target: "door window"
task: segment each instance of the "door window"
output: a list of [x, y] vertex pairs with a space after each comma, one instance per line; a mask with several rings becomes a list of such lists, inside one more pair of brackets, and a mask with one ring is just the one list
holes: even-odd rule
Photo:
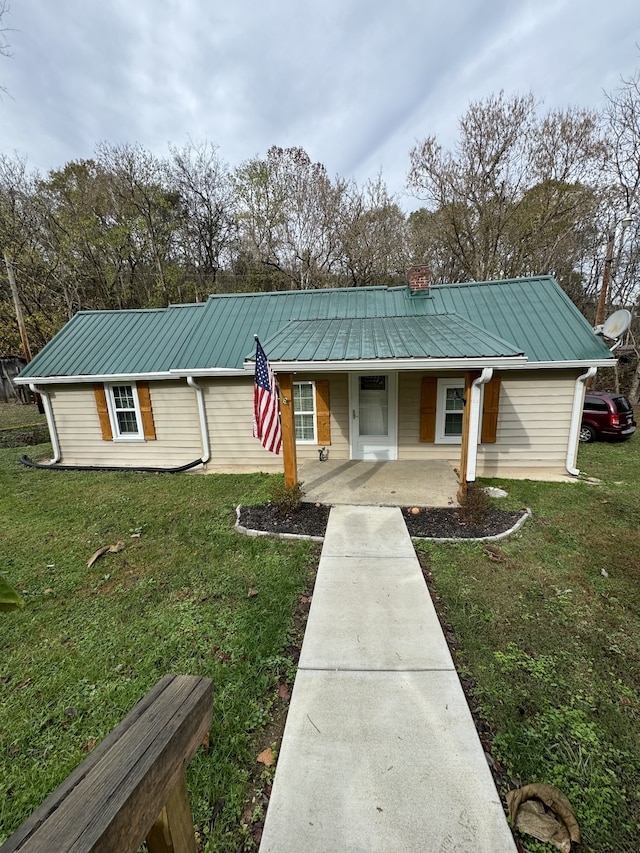
[[388, 436], [388, 425], [389, 413], [387, 376], [383, 375], [359, 376], [359, 431], [361, 436]]

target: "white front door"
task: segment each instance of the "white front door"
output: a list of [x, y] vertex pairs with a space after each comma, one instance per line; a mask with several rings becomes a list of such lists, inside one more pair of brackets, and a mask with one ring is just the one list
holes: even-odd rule
[[351, 458], [361, 460], [397, 460], [397, 373], [385, 374], [350, 374], [350, 415]]

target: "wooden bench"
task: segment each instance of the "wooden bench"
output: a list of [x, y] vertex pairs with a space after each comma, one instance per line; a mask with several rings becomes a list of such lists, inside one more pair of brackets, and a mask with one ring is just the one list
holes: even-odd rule
[[167, 675], [137, 704], [127, 716], [0, 848], [0, 853], [131, 853], [135, 853], [146, 839], [149, 853], [195, 853], [196, 845], [186, 786], [185, 768], [199, 747], [208, 737], [212, 717], [213, 687], [210, 679], [194, 676]]

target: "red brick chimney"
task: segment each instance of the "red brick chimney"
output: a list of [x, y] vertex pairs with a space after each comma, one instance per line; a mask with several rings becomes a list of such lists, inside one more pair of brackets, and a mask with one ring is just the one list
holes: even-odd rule
[[409, 286], [412, 291], [420, 291], [427, 290], [430, 285], [429, 267], [425, 265], [415, 265], [408, 270]]

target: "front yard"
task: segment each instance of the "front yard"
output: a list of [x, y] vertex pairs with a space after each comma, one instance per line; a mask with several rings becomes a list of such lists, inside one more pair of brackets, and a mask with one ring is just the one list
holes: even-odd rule
[[[3, 649], [0, 668], [0, 839], [1, 843], [166, 672], [205, 675], [214, 680], [214, 717], [209, 754], [200, 750], [189, 767], [188, 780], [195, 825], [207, 851], [235, 851], [245, 837], [251, 850], [249, 832], [240, 825], [250, 781], [260, 786], [257, 753], [270, 745], [265, 726], [278, 702], [278, 684], [294, 679], [289, 646], [296, 602], [317, 562], [316, 549], [310, 543], [243, 538], [232, 530], [236, 503], [266, 500], [267, 476], [153, 475], [39, 471], [22, 468], [17, 461], [21, 452], [37, 455], [42, 448], [0, 449], [0, 572], [19, 590], [26, 604], [23, 610], [1, 614]], [[88, 570], [87, 561], [98, 548], [121, 541], [125, 546], [120, 552], [105, 554]]]
[[[0, 843], [167, 671], [205, 675], [214, 679], [214, 719], [210, 752], [199, 751], [187, 774], [198, 834], [206, 851], [254, 850], [247, 823], [261, 812], [262, 801], [246, 802], [251, 787], [267, 786], [273, 771], [256, 764], [256, 754], [269, 745], [275, 730], [266, 727], [282, 704], [277, 685], [293, 680], [291, 653], [294, 610], [316, 567], [318, 548], [308, 543], [239, 537], [233, 529], [235, 505], [265, 501], [271, 477], [260, 475], [150, 475], [131, 473], [52, 472], [21, 468], [17, 460], [23, 451], [37, 458], [45, 448], [0, 449], [0, 573], [19, 588], [26, 604], [22, 611], [1, 614], [3, 651], [0, 672]], [[570, 797], [583, 832], [582, 850], [592, 853], [636, 853], [640, 826], [640, 437], [623, 444], [581, 446], [579, 467], [603, 483], [550, 484], [492, 481], [509, 491], [501, 509], [532, 508], [533, 517], [517, 535], [495, 544], [417, 545], [442, 616], [456, 637], [458, 669], [471, 692], [471, 707], [490, 725], [483, 738], [505, 783], [553, 782]], [[103, 556], [89, 569], [86, 562], [100, 546], [124, 542], [123, 550]], [[528, 850], [550, 850], [526, 838]]]

